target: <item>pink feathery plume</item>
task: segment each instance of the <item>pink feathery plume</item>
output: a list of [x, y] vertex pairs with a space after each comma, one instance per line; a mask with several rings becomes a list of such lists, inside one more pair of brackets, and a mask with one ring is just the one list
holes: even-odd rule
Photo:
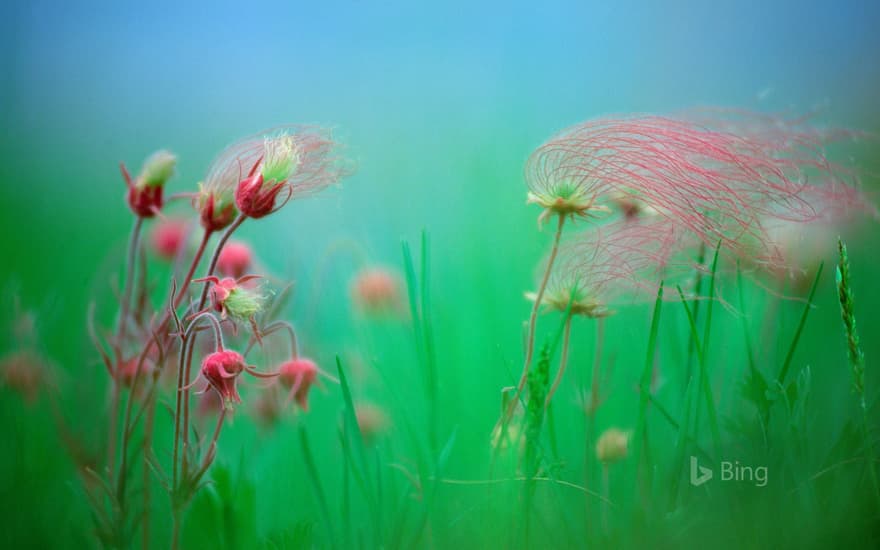
[[[679, 225], [666, 218], [634, 221], [620, 220], [582, 232], [575, 236], [561, 247], [542, 301], [546, 308], [565, 311], [571, 301], [572, 313], [595, 317], [600, 317], [612, 313], [611, 307], [615, 306], [649, 301], [655, 299], [661, 280], [668, 285], [680, 285], [686, 287], [698, 267], [684, 253], [692, 248], [696, 241]], [[668, 299], [678, 298], [675, 293], [668, 293]], [[546, 268], [546, 259], [540, 272]]]
[[653, 116], [593, 120], [563, 131], [535, 151], [527, 163], [526, 177], [531, 193], [544, 195], [571, 189], [600, 203], [612, 196], [624, 195], [647, 204], [662, 217], [675, 222], [712, 249], [720, 242], [724, 251], [739, 257], [773, 257], [764, 221], [770, 215], [805, 221], [819, 217], [816, 209], [803, 195], [811, 174], [825, 175], [821, 179], [839, 181], [835, 167], [824, 158], [819, 141], [793, 134], [787, 139], [779, 132], [740, 134], [711, 128], [690, 121]]

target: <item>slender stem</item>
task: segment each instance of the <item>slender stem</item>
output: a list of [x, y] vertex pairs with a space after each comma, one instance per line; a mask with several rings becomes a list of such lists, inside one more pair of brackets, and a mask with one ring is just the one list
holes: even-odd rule
[[599, 405], [600, 395], [600, 368], [604, 342], [604, 329], [605, 323], [604, 318], [600, 317], [597, 321], [597, 330], [596, 345], [591, 383], [590, 408], [590, 417], [593, 418]]
[[509, 419], [519, 400], [521, 394], [526, 382], [529, 368], [533, 357], [535, 335], [537, 316], [558, 251], [565, 219], [564, 215], [558, 215], [558, 222], [551, 251], [544, 274], [540, 283], [530, 315], [526, 343], [526, 353], [523, 370], [517, 386], [517, 390], [504, 416]]
[[125, 339], [133, 285], [134, 275], [136, 268], [136, 258], [141, 232], [143, 225], [143, 217], [137, 216], [132, 231], [128, 249], [128, 253], [126, 263], [126, 277], [123, 289], [120, 317], [118, 323], [118, 331], [117, 350], [121, 349]]
[[[181, 284], [181, 287], [177, 296], [174, 301], [173, 306], [175, 310], [185, 298], [187, 289], [193, 278], [196, 269], [203, 255], [211, 236], [214, 233], [210, 230], [206, 229], [203, 234], [203, 236], [195, 255], [186, 275]], [[170, 317], [170, 312], [166, 314], [166, 319], [163, 324], [167, 322]]]
[[[222, 235], [217, 245], [213, 254], [207, 271], [204, 277], [210, 277], [214, 272], [221, 252], [226, 243], [236, 229], [245, 221], [246, 217], [244, 214], [240, 214], [226, 230]], [[201, 296], [198, 307], [195, 311], [200, 311], [204, 308], [207, 298], [210, 284], [205, 284]]]
[[562, 348], [559, 368], [554, 381], [546, 397], [544, 406], [546, 412], [551, 400], [557, 389], [562, 379], [567, 366], [569, 350], [570, 334], [572, 315], [569, 313], [566, 318], [563, 336]]
[[125, 270], [126, 274], [124, 283], [116, 344], [114, 348], [116, 361], [116, 367], [113, 372], [112, 381], [113, 385], [108, 438], [107, 457], [108, 477], [111, 483], [114, 476], [115, 457], [120, 398], [119, 369], [122, 360], [121, 351], [125, 339], [135, 270], [136, 254], [144, 219], [137, 215], [132, 231], [128, 247]]
[[180, 524], [180, 517], [181, 513], [178, 509], [173, 512], [173, 520], [172, 535], [171, 550], [178, 550], [179, 546]]
[[[150, 469], [149, 464], [145, 458], [143, 465], [142, 477], [143, 489], [143, 506], [141, 526], [142, 526], [142, 546], [143, 550], [149, 550], [150, 546], [150, 508], [151, 502], [150, 479]], [[144, 437], [144, 446], [145, 452], [152, 447], [155, 415], [155, 399], [151, 398], [147, 418]]]

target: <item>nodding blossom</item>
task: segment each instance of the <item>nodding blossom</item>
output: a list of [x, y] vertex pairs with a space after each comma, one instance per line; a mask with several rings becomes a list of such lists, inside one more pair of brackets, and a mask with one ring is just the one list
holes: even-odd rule
[[33, 403], [48, 380], [48, 369], [46, 361], [35, 352], [28, 350], [20, 350], [12, 353], [0, 359], [0, 378], [3, 384], [21, 395], [28, 403]]
[[[596, 318], [613, 314], [612, 305], [654, 299], [661, 280], [678, 279], [695, 268], [690, 261], [682, 259], [682, 253], [690, 243], [684, 230], [668, 220], [660, 218], [642, 221], [621, 220], [577, 234], [561, 246], [546, 287], [541, 304], [545, 309]], [[527, 293], [526, 298], [536, 300], [536, 293]], [[545, 259], [538, 272], [546, 271]]]
[[253, 262], [253, 253], [250, 246], [245, 243], [238, 241], [230, 241], [223, 247], [218, 258], [217, 265], [217, 270], [226, 277], [239, 278], [243, 277], [245, 273], [251, 269]]
[[205, 356], [202, 362], [200, 374], [208, 383], [208, 388], [213, 389], [220, 397], [225, 408], [231, 409], [234, 404], [242, 401], [237, 388], [237, 380], [239, 375], [244, 372], [260, 378], [276, 377], [278, 373], [261, 373], [252, 366], [247, 365], [243, 356], [237, 352], [230, 350], [225, 350], [221, 348], [216, 351]]
[[740, 258], [760, 255], [769, 257], [772, 250], [762, 218], [769, 215], [807, 221], [817, 218], [816, 209], [803, 196], [811, 178], [840, 181], [840, 170], [825, 159], [820, 145], [805, 134], [783, 136], [779, 133], [740, 133], [715, 129], [686, 120], [652, 116], [592, 120], [565, 130], [537, 149], [527, 161], [526, 172], [530, 200], [546, 208], [541, 218], [556, 214], [588, 214], [615, 204], [625, 206], [635, 202], [650, 207], [657, 215], [673, 221], [694, 235], [708, 247], [714, 248], [720, 241], [723, 249]]
[[168, 180], [173, 176], [176, 164], [176, 157], [171, 153], [165, 150], [160, 150], [149, 157], [145, 162], [139, 175], [133, 179], [124, 164], [119, 165], [128, 190], [127, 199], [130, 208], [138, 216], [146, 218], [152, 217], [161, 210], [163, 203], [163, 189]]

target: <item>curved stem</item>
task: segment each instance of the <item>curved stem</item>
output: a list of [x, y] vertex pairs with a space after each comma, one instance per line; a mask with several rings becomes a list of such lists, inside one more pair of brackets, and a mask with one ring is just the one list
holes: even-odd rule
[[523, 370], [517, 386], [517, 390], [505, 415], [508, 420], [516, 406], [526, 382], [529, 369], [533, 356], [535, 335], [537, 316], [558, 251], [565, 219], [564, 215], [558, 215], [558, 222], [551, 251], [542, 280], [538, 289], [530, 315], [526, 343], [526, 353]]
[[[219, 323], [212, 313], [206, 312], [195, 316], [184, 333], [179, 357], [177, 393], [175, 415], [175, 430], [173, 450], [173, 486], [177, 487], [179, 454], [179, 442], [181, 438], [181, 428], [183, 429], [184, 449], [184, 459], [185, 461], [186, 444], [188, 440], [188, 421], [189, 373], [195, 341], [196, 328], [201, 320], [206, 318], [210, 320], [215, 336], [217, 348], [223, 349], [222, 333]], [[183, 408], [184, 416], [180, 414]]]
[[557, 374], [553, 383], [547, 394], [544, 405], [545, 412], [549, 406], [550, 402], [558, 387], [562, 379], [567, 366], [569, 353], [570, 331], [571, 327], [572, 315], [568, 314], [566, 318], [563, 336], [562, 348], [559, 368]]
[[[193, 260], [183, 281], [178, 294], [174, 301], [173, 307], [176, 310], [185, 297], [187, 289], [193, 278], [195, 272], [202, 257], [213, 232], [206, 229], [201, 240]], [[166, 314], [166, 324], [170, 313]]]
[[[291, 358], [295, 360], [298, 356], [298, 348], [297, 337], [293, 325], [286, 321], [276, 321], [263, 328], [261, 332], [263, 337], [269, 336], [273, 333], [283, 329], [287, 331], [290, 338], [290, 348]], [[243, 355], [246, 356], [252, 349], [256, 342], [255, 338], [252, 336]]]

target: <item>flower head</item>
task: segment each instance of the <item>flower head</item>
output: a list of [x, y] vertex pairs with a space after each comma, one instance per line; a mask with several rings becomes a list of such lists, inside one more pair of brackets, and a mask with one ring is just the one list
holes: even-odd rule
[[207, 197], [215, 197], [215, 202], [233, 195], [236, 206], [242, 214], [254, 218], [261, 218], [275, 211], [290, 199], [316, 192], [337, 181], [350, 171], [337, 153], [338, 146], [330, 137], [329, 131], [318, 127], [300, 126], [288, 126], [277, 130], [269, 130], [243, 139], [226, 149], [213, 164], [203, 192]]
[[263, 310], [265, 303], [265, 297], [258, 289], [250, 288], [245, 284], [259, 277], [251, 275], [235, 279], [228, 277], [221, 279], [214, 276], [194, 280], [194, 282], [206, 282], [211, 283], [210, 295], [213, 309], [220, 313], [223, 319], [229, 317], [237, 321], [252, 321], [255, 316]]
[[163, 219], [158, 222], [153, 229], [151, 242], [154, 253], [162, 259], [170, 261], [177, 258], [186, 241], [187, 233], [187, 224], [184, 220], [172, 219]]
[[590, 121], [565, 130], [537, 149], [527, 162], [526, 175], [531, 201], [545, 206], [545, 214], [579, 212], [578, 207], [618, 203], [625, 211], [633, 204], [648, 205], [659, 215], [678, 224], [712, 249], [720, 240], [723, 250], [741, 258], [767, 253], [769, 249], [766, 231], [760, 221], [763, 216], [784, 211], [787, 217], [805, 220], [815, 217], [816, 211], [802, 196], [808, 180], [817, 175], [838, 181], [840, 169], [825, 159], [817, 136], [783, 127], [771, 132], [746, 131], [729, 126], [700, 123], [682, 118], [639, 116]]
[[355, 304], [364, 311], [374, 313], [392, 310], [398, 306], [400, 302], [398, 277], [390, 270], [382, 267], [374, 267], [363, 270], [357, 274], [351, 285], [351, 295]]
[[163, 203], [163, 189], [168, 180], [173, 176], [176, 164], [176, 157], [168, 151], [160, 150], [149, 157], [145, 162], [139, 175], [133, 179], [124, 164], [119, 165], [128, 190], [127, 199], [130, 207], [136, 215], [147, 218], [152, 217], [161, 210]]
[[627, 456], [630, 433], [613, 427], [607, 429], [599, 438], [596, 445], [596, 455], [599, 461], [604, 464], [608, 464], [620, 461]]
[[31, 402], [35, 401], [41, 389], [47, 382], [47, 366], [45, 360], [36, 353], [29, 350], [24, 350], [15, 352], [0, 359], [0, 379], [4, 384], [23, 396], [26, 401]]
[[241, 398], [238, 392], [236, 384], [237, 377], [246, 369], [244, 357], [235, 351], [221, 350], [207, 355], [203, 360], [200, 373], [221, 398], [226, 408], [231, 408], [233, 403], [241, 403]]
[[374, 404], [364, 402], [355, 405], [355, 416], [358, 427], [364, 442], [369, 445], [380, 435], [387, 430], [390, 425], [390, 421], [386, 412], [380, 407]]
[[316, 381], [319, 370], [315, 362], [309, 359], [303, 358], [296, 358], [282, 364], [279, 369], [279, 382], [285, 389], [289, 390], [289, 399], [295, 399], [300, 408], [304, 411], [309, 411], [308, 400], [308, 394], [312, 386]]
[[218, 258], [217, 265], [218, 271], [225, 276], [229, 277], [240, 278], [251, 268], [253, 261], [253, 254], [249, 245], [238, 241], [230, 241], [223, 247]]
[[[694, 265], [680, 256], [691, 244], [683, 229], [666, 219], [651, 220], [621, 220], [586, 231], [561, 247], [542, 298], [542, 305], [548, 310], [563, 312], [570, 310], [571, 314], [595, 318], [607, 316], [613, 313], [610, 305], [627, 302], [641, 302], [653, 299], [661, 280], [668, 280], [692, 272]], [[537, 295], [528, 292], [527, 298], [534, 300]], [[546, 259], [539, 272], [546, 270]]]

